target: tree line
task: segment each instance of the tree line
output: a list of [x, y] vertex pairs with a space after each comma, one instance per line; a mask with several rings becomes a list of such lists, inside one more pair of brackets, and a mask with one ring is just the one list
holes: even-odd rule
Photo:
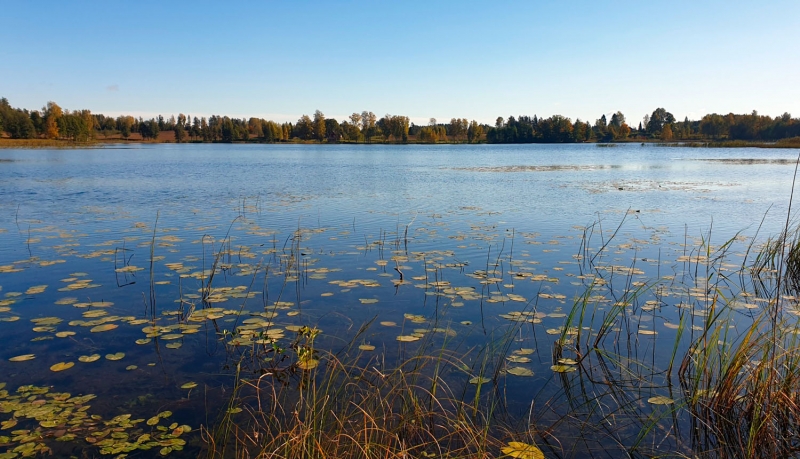
[[78, 141], [91, 141], [95, 139], [129, 139], [136, 133], [142, 140], [157, 140], [162, 132], [171, 132], [175, 142], [228, 142], [245, 141], [268, 142], [291, 142], [296, 141], [338, 143], [342, 142], [439, 143], [444, 142], [467, 143], [551, 143], [606, 142], [633, 140], [690, 141], [724, 140], [771, 141], [800, 136], [800, 120], [786, 113], [778, 117], [761, 116], [755, 111], [749, 114], [709, 114], [698, 120], [678, 120], [662, 107], [643, 117], [636, 127], [630, 127], [623, 112], [617, 111], [608, 118], [604, 114], [592, 123], [557, 115], [546, 118], [523, 116], [498, 117], [494, 126], [458, 118], [442, 123], [431, 117], [427, 125], [416, 125], [406, 116], [387, 114], [379, 119], [372, 111], [355, 112], [343, 121], [327, 117], [318, 109], [312, 116], [303, 115], [294, 123], [280, 123], [255, 117], [238, 119], [225, 116], [193, 117], [182, 114], [165, 118], [161, 115], [148, 119], [125, 116], [112, 117], [93, 113], [89, 110], [68, 110], [51, 101], [37, 111], [12, 107], [6, 98], [0, 98], [0, 134], [17, 139], [45, 138]]

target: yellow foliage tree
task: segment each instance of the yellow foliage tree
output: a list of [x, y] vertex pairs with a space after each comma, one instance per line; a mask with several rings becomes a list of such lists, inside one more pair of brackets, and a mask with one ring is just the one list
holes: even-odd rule
[[63, 116], [63, 112], [60, 106], [58, 106], [54, 101], [49, 101], [44, 111], [45, 113], [45, 133], [47, 138], [51, 139], [55, 139], [59, 137], [59, 130], [58, 121]]
[[673, 132], [670, 124], [665, 124], [662, 130], [661, 135], [661, 140], [666, 141], [672, 140], [673, 138]]

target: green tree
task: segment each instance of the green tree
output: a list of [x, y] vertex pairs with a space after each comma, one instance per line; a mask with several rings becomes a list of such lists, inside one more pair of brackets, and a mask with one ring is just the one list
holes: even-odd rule
[[183, 124], [179, 123], [177, 123], [173, 129], [176, 143], [183, 143], [186, 137], [186, 132], [183, 126]]
[[675, 120], [674, 116], [663, 108], [657, 108], [649, 117], [646, 127], [648, 133], [655, 135], [659, 135], [666, 124], [673, 124]]
[[294, 128], [294, 136], [303, 140], [309, 140], [313, 138], [314, 132], [314, 125], [312, 119], [307, 115], [303, 115], [297, 122]]
[[325, 116], [320, 110], [316, 110], [314, 115], [313, 126], [314, 137], [319, 141], [324, 141], [326, 138], [326, 122]]

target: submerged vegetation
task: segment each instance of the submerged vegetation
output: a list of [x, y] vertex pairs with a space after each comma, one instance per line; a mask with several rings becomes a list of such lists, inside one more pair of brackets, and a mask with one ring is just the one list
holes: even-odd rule
[[0, 138], [3, 133], [14, 141], [2, 139], [0, 147], [42, 147], [63, 146], [65, 142], [123, 141], [178, 142], [240, 142], [357, 143], [549, 143], [653, 141], [669, 146], [733, 147], [742, 146], [773, 147], [797, 147], [800, 136], [800, 121], [787, 113], [775, 118], [759, 115], [755, 110], [750, 114], [705, 115], [701, 120], [678, 120], [662, 107], [643, 117], [637, 126], [629, 125], [624, 114], [618, 111], [607, 119], [605, 114], [593, 122], [556, 115], [546, 118], [536, 116], [498, 117], [494, 126], [458, 118], [442, 123], [431, 117], [427, 125], [416, 125], [406, 116], [387, 114], [380, 118], [371, 111], [355, 112], [342, 122], [326, 117], [319, 109], [312, 116], [302, 115], [296, 123], [286, 122], [281, 123], [256, 117], [238, 119], [225, 116], [195, 117], [184, 115], [146, 119], [129, 116], [112, 117], [93, 113], [89, 110], [64, 110], [52, 100], [40, 110], [13, 108], [6, 98], [0, 100]]

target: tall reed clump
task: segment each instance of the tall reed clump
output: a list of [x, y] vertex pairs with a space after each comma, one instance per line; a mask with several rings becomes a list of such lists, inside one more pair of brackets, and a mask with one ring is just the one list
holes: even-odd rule
[[788, 228], [777, 237], [769, 239], [755, 256], [749, 270], [753, 291], [767, 305], [742, 328], [743, 314], [720, 290], [711, 291], [712, 303], [700, 332], [682, 359], [679, 375], [687, 406], [692, 416], [695, 450], [709, 457], [734, 458], [762, 458], [789, 457], [800, 453], [800, 348], [797, 295], [800, 291], [800, 227]]
[[417, 355], [403, 361], [394, 369], [387, 371], [379, 369], [384, 364], [377, 358], [368, 358], [362, 355], [355, 362], [347, 363], [331, 353], [320, 354], [322, 362], [318, 367], [296, 373], [288, 384], [275, 374], [267, 373], [256, 379], [243, 382], [238, 386], [237, 397], [248, 414], [242, 414], [244, 422], [234, 422], [228, 416], [225, 427], [216, 431], [232, 437], [224, 439], [207, 431], [208, 457], [311, 458], [375, 458], [450, 457], [483, 458], [497, 455], [507, 439], [507, 431], [491, 424], [492, 410], [475, 410], [461, 389], [452, 387], [445, 382], [445, 375], [465, 371], [457, 357], [445, 352], [434, 356]]

